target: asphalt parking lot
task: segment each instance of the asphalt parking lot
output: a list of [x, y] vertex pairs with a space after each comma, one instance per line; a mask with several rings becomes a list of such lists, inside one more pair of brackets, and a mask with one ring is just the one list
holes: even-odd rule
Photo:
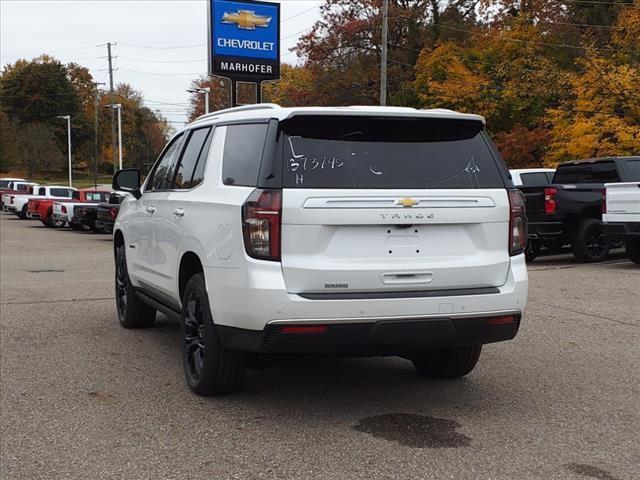
[[3, 214], [0, 219], [1, 477], [8, 479], [224, 479], [228, 478], [415, 479], [594, 479], [613, 480], [640, 479], [640, 269], [620, 255], [600, 265], [577, 265], [569, 255], [539, 259], [531, 265], [529, 303], [519, 335], [514, 341], [486, 346], [477, 369], [464, 380], [430, 382], [418, 376], [410, 363], [400, 359], [306, 359], [248, 374], [244, 391], [236, 395], [207, 399], [194, 396], [184, 383], [179, 351], [179, 325], [161, 316], [154, 330], [125, 331], [117, 324], [114, 300], [112, 251], [110, 236], [49, 229], [34, 221], [23, 221]]

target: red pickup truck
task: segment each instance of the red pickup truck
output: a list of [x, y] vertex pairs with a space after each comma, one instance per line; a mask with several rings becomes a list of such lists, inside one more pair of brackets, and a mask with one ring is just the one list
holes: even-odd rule
[[[33, 198], [29, 200], [27, 210], [27, 217], [34, 219], [39, 219], [45, 226], [57, 228], [65, 226], [66, 221], [54, 218], [53, 211], [53, 203], [61, 200], [58, 198]], [[95, 201], [96, 198], [108, 198], [109, 192], [104, 190], [88, 189], [82, 189], [73, 192], [71, 202], [78, 203], [85, 203]]]

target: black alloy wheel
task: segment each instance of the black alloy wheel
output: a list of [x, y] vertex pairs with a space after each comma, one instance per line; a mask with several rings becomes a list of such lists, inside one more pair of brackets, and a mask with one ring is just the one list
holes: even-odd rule
[[127, 279], [126, 260], [124, 255], [118, 255], [116, 259], [116, 300], [118, 317], [121, 319], [126, 315], [127, 307]]
[[185, 368], [186, 373], [189, 377], [189, 383], [199, 383], [201, 380], [205, 356], [205, 343], [204, 320], [202, 304], [195, 290], [192, 290], [189, 294], [184, 311], [184, 333], [183, 338], [184, 346], [183, 350], [184, 354]]

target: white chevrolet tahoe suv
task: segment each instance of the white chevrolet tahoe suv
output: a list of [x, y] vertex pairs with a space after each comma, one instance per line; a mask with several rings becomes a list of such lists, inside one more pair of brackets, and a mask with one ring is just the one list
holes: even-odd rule
[[201, 395], [230, 392], [240, 388], [246, 367], [276, 355], [399, 356], [411, 360], [419, 372], [429, 377], [450, 378], [466, 375], [475, 367], [483, 344], [515, 338], [527, 298], [528, 280], [524, 254], [527, 235], [523, 196], [511, 187], [507, 169], [485, 131], [483, 117], [451, 111], [385, 107], [286, 108], [268, 103], [220, 111], [199, 118], [171, 139], [141, 187], [138, 170], [120, 170], [114, 177], [113, 188], [130, 192], [121, 205], [114, 228], [116, 302], [119, 321], [126, 329], [153, 325], [157, 311], [180, 318], [184, 369], [190, 389]]

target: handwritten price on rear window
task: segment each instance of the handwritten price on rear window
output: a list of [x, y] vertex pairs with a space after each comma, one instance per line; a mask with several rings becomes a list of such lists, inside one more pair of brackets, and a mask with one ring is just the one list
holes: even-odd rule
[[336, 169], [344, 166], [344, 162], [339, 157], [323, 155], [325, 156], [308, 158], [304, 156], [295, 156], [289, 160], [289, 170], [292, 172], [302, 171], [303, 172], [310, 172], [316, 170], [321, 170]]

